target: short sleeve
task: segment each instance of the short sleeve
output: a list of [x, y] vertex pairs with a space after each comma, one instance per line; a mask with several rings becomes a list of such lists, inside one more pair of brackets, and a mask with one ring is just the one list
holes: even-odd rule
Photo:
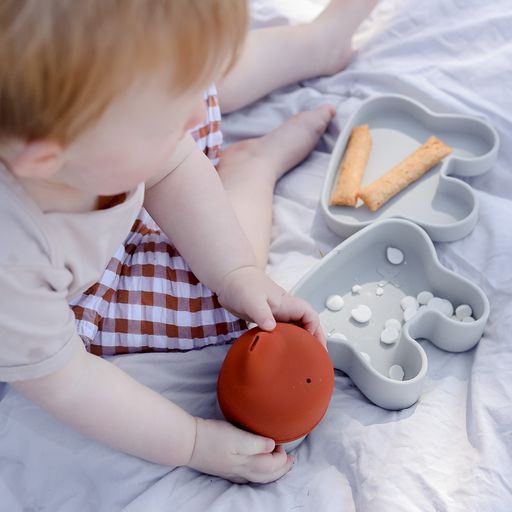
[[6, 382], [36, 378], [51, 374], [65, 365], [81, 342], [76, 330], [73, 312], [67, 302], [67, 290], [72, 276], [68, 270], [55, 268], [50, 265], [22, 266], [0, 265], [0, 381]]

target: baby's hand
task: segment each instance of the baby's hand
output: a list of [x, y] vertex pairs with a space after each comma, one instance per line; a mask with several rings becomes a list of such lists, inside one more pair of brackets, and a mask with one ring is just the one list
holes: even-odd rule
[[243, 431], [224, 421], [196, 419], [196, 435], [194, 449], [190, 460], [187, 465], [201, 472], [219, 476], [237, 483], [244, 483], [251, 482], [264, 483], [271, 482], [278, 479], [289, 471], [293, 462], [293, 456], [288, 456], [280, 445], [277, 449], [273, 440]]
[[300, 325], [317, 337], [320, 342], [326, 347], [326, 342], [320, 326], [318, 314], [305, 300], [292, 296], [266, 276], [264, 272], [256, 267], [251, 266], [238, 269], [228, 274], [223, 279], [218, 297], [221, 304], [226, 308], [241, 318], [254, 322], [262, 329], [269, 331], [273, 330], [276, 324], [276, 320], [284, 322], [292, 322]]

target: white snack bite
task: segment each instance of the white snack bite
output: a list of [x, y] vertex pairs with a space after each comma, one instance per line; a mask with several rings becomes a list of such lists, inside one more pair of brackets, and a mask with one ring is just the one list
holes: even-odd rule
[[407, 309], [412, 308], [417, 309], [418, 307], [418, 302], [416, 298], [412, 296], [406, 296], [402, 298], [400, 303], [401, 307], [404, 311]]
[[377, 296], [382, 296], [384, 293], [384, 288], [383, 288], [379, 286], [376, 288], [376, 292], [375, 292]]
[[464, 317], [462, 320], [463, 323], [469, 323], [477, 321], [474, 319], [476, 318], [474, 318], [470, 316], [471, 317]]
[[444, 314], [445, 309], [446, 311], [446, 307], [444, 304], [444, 300], [438, 297], [434, 297], [428, 302], [427, 307], [430, 309], [436, 310]]
[[405, 323], [406, 322], [407, 322], [411, 319], [418, 313], [418, 309], [415, 307], [410, 307], [406, 309], [405, 309], [403, 313]]
[[398, 329], [394, 326], [389, 326], [384, 329], [381, 333], [380, 337], [380, 341], [385, 344], [393, 344], [397, 342], [400, 336], [400, 330]]
[[446, 316], [450, 317], [452, 316], [454, 312], [454, 308], [452, 304], [449, 300], [445, 299], [443, 299], [443, 311]]
[[403, 381], [405, 374], [404, 370], [403, 369], [400, 365], [394, 365], [390, 367], [389, 372], [389, 377], [395, 380]]
[[327, 338], [328, 341], [348, 341], [347, 337], [343, 334], [339, 332], [335, 332], [333, 333], [328, 335]]
[[372, 313], [371, 309], [367, 306], [363, 304], [362, 304], [351, 310], [351, 315], [354, 320], [359, 323], [366, 323], [371, 319]]
[[388, 247], [386, 251], [386, 256], [389, 262], [394, 265], [398, 265], [402, 263], [404, 260], [404, 255], [402, 251], [396, 248], [392, 247]]
[[434, 297], [427, 303], [427, 308], [436, 310], [440, 312], [446, 316], [451, 317], [453, 314], [453, 306], [450, 301], [438, 297]]
[[390, 327], [394, 327], [398, 330], [400, 331], [402, 326], [401, 322], [398, 320], [394, 318], [389, 318], [391, 319], [386, 320], [385, 324], [385, 328]]
[[344, 305], [344, 298], [339, 295], [331, 295], [325, 300], [325, 305], [329, 310], [334, 311], [338, 311], [342, 309]]
[[455, 315], [458, 319], [462, 321], [463, 319], [467, 317], [471, 317], [473, 313], [471, 306], [467, 304], [460, 304], [455, 310]]
[[354, 294], [359, 294], [362, 288], [360, 285], [356, 284], [352, 286], [352, 293]]
[[438, 311], [442, 312], [443, 308], [442, 298], [434, 297], [427, 303], [427, 307], [430, 309], [438, 310]]
[[435, 296], [429, 291], [421, 291], [417, 296], [417, 300], [420, 305], [425, 305]]

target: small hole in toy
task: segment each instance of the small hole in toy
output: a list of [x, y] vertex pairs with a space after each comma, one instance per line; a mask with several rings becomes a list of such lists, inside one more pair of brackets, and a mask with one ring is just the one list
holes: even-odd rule
[[306, 383], [309, 383], [307, 384], [311, 383], [311, 379], [309, 378], [307, 378], [306, 381]]
[[251, 345], [249, 350], [252, 351], [253, 351], [256, 345], [259, 340], [259, 336], [256, 336], [256, 337], [253, 341]]

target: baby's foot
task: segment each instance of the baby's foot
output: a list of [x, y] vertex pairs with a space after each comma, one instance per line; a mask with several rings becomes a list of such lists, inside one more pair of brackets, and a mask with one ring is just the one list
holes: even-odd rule
[[282, 125], [264, 136], [257, 138], [244, 140], [234, 144], [224, 151], [221, 160], [218, 170], [222, 180], [237, 179], [243, 179], [244, 175], [257, 172], [259, 177], [270, 180], [272, 187], [281, 176], [294, 167], [309, 155], [326, 129], [335, 112], [335, 108], [331, 105], [323, 105], [312, 111], [303, 112], [293, 116]]
[[313, 35], [313, 39], [317, 41], [318, 47], [318, 54], [322, 61], [322, 74], [331, 75], [343, 70], [350, 61], [352, 53], [352, 37], [356, 30], [377, 4], [379, 0], [332, 0], [326, 8], [310, 25]]

